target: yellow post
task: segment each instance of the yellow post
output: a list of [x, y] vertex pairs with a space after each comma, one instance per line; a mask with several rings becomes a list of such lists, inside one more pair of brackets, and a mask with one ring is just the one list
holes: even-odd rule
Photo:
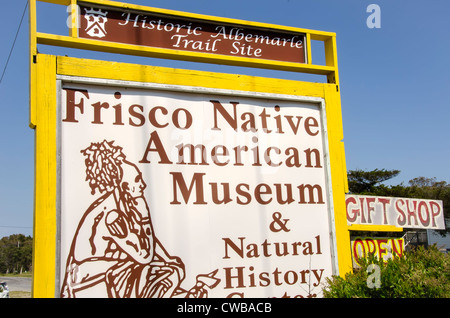
[[333, 37], [329, 37], [324, 41], [325, 55], [326, 65], [331, 67], [335, 70], [334, 71], [333, 73], [328, 74], [327, 79], [328, 79], [328, 83], [333, 83], [337, 85], [339, 85], [338, 71], [337, 64], [336, 38], [335, 36], [331, 36]]
[[329, 140], [329, 148], [332, 184], [335, 225], [336, 238], [336, 242], [338, 253], [339, 275], [343, 276], [348, 272], [352, 270], [352, 266], [350, 242], [350, 237], [347, 225], [345, 197], [345, 193], [348, 192], [348, 187], [345, 157], [345, 152], [343, 140], [344, 137], [343, 132], [340, 96], [337, 84], [324, 84], [327, 118], [327, 124]]
[[57, 169], [56, 150], [57, 146], [56, 137], [56, 127], [57, 123], [56, 110], [56, 57], [47, 55], [37, 55], [37, 90], [35, 132], [35, 188], [33, 248], [33, 274], [32, 297], [55, 297], [55, 277], [56, 233]]
[[77, 0], [70, 0], [69, 15], [70, 22], [68, 19], [68, 23], [70, 23], [69, 34], [72, 37], [77, 37], [78, 35], [77, 21], [78, 17], [78, 11]]
[[36, 22], [36, 0], [30, 0], [29, 3], [29, 51], [30, 79], [29, 86], [30, 102], [29, 125], [32, 128], [34, 128], [36, 124], [36, 82], [36, 60], [37, 55]]

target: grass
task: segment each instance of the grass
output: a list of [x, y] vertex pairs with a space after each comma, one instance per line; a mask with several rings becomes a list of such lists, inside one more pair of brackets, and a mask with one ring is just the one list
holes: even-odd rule
[[32, 275], [32, 272], [25, 272], [20, 274], [16, 273], [12, 273], [6, 274], [4, 273], [0, 273], [0, 276], [7, 277], [30, 277], [31, 279]]
[[19, 291], [11, 291], [9, 292], [10, 298], [31, 298], [31, 292]]

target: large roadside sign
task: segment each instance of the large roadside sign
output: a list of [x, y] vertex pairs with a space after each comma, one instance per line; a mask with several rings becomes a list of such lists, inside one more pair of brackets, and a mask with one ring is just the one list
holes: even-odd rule
[[325, 119], [321, 102], [294, 96], [281, 98], [267, 94], [257, 97], [236, 94], [192, 93], [184, 86], [183, 92], [141, 88], [82, 85], [63, 82], [61, 94], [61, 247], [61, 296], [172, 297], [189, 296], [238, 297], [306, 297], [319, 291], [324, 279], [334, 274], [335, 258], [334, 233], [330, 207], [332, 199], [327, 158], [328, 146], [324, 125]]
[[[30, 124], [36, 131], [36, 157], [35, 244], [33, 292], [36, 297], [311, 297], [320, 297], [325, 278], [351, 271], [352, 262], [345, 210], [346, 175], [336, 58], [335, 35], [331, 33], [204, 16], [106, 1], [70, 1], [73, 21], [69, 36], [38, 33], [35, 27], [35, 1], [31, 1], [31, 95]], [[36, 49], [39, 43], [93, 50], [186, 60], [297, 71], [325, 75], [326, 83], [315, 83], [176, 69], [39, 54]], [[310, 39], [324, 41], [327, 65], [311, 64]], [[57, 4], [70, 4], [63, 1], [53, 1]]]

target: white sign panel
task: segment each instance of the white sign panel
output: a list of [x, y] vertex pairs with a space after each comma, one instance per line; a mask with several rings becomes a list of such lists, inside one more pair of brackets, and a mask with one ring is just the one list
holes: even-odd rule
[[406, 228], [439, 229], [445, 229], [444, 214], [443, 205], [441, 200], [433, 200], [409, 198], [371, 196], [346, 194], [347, 220], [348, 225], [356, 224], [377, 225], [388, 225]]
[[321, 286], [326, 277], [335, 274], [333, 232], [327, 157], [327, 147], [323, 111], [320, 102], [261, 95], [230, 94], [156, 89], [150, 87], [112, 86], [61, 82], [60, 153], [61, 191], [60, 204], [60, 288], [62, 297], [292, 297], [321, 296]]

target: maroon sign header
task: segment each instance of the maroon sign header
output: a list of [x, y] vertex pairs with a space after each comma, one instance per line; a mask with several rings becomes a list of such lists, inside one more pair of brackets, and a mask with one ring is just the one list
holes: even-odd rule
[[306, 63], [305, 54], [305, 34], [298, 33], [281, 32], [277, 30], [259, 29], [236, 25], [223, 24], [200, 20], [191, 20], [173, 16], [153, 15], [146, 13], [139, 13], [123, 11], [113, 8], [102, 9], [83, 6], [80, 6], [79, 17], [79, 37], [83, 38], [150, 47], [242, 57], [300, 63]]

